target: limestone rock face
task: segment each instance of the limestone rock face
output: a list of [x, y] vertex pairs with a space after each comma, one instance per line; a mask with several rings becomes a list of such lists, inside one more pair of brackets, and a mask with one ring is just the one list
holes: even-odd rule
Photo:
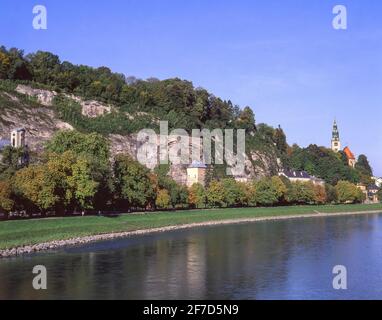
[[112, 111], [112, 107], [111, 105], [107, 105], [97, 101], [93, 100], [84, 100], [81, 98], [74, 95], [69, 95], [65, 94], [65, 97], [73, 100], [79, 104], [81, 104], [80, 105], [82, 109], [82, 115], [83, 115], [90, 118], [95, 118], [106, 114], [111, 112]]
[[53, 104], [53, 100], [57, 95], [58, 94], [54, 91], [45, 90], [39, 89], [35, 89], [25, 85], [18, 85], [16, 89], [16, 92], [29, 96], [37, 98], [38, 102], [44, 106], [50, 106]]
[[[83, 100], [82, 98], [72, 95], [64, 94], [65, 97], [73, 100], [81, 105], [82, 109], [82, 115], [92, 118], [95, 118], [111, 112], [113, 106], [103, 104], [103, 103], [93, 100]], [[35, 89], [29, 86], [23, 85], [17, 85], [16, 92], [32, 97], [36, 98], [38, 102], [44, 106], [53, 106], [53, 101], [56, 96], [58, 96], [57, 92], [53, 91], [39, 89]]]
[[[57, 130], [73, 130], [73, 126], [56, 118], [53, 106], [53, 100], [58, 94], [52, 91], [36, 89], [23, 85], [18, 85], [14, 93], [4, 92], [0, 92], [1, 98], [6, 98], [12, 107], [4, 106], [0, 106], [0, 138], [5, 139], [10, 139], [10, 133], [13, 129], [21, 127], [26, 128], [26, 139], [27, 143], [32, 150], [43, 151], [44, 143], [52, 137]], [[248, 181], [254, 179], [259, 179], [276, 173], [278, 167], [276, 155], [271, 152], [264, 153], [259, 151], [246, 156], [245, 165], [245, 173], [234, 177], [240, 181]], [[142, 144], [138, 140], [137, 134], [125, 135], [110, 134], [108, 138], [110, 142], [110, 149], [112, 157], [125, 153], [130, 154], [133, 158], [138, 160], [138, 151], [142, 151]], [[73, 100], [82, 106], [82, 115], [93, 118], [104, 115], [113, 111], [113, 106], [104, 104], [97, 101], [86, 101], [73, 95], [64, 95], [68, 98]], [[178, 164], [170, 159], [170, 174], [173, 179], [179, 183], [186, 184], [187, 180], [187, 164]], [[149, 169], [154, 169], [159, 162], [160, 135], [156, 139], [156, 150], [151, 149], [147, 152], [145, 164]], [[167, 142], [167, 147], [169, 154], [178, 155], [183, 147], [179, 148], [180, 137], [174, 136], [170, 136]], [[39, 104], [29, 104], [21, 99], [21, 95], [25, 95], [36, 98]], [[193, 146], [191, 137], [186, 137], [185, 144], [191, 155]], [[197, 145], [202, 146], [201, 139]], [[189, 158], [189, 164], [193, 160]]]
[[82, 113], [83, 115], [91, 118], [95, 118], [111, 112], [111, 107], [107, 106], [105, 106], [95, 101], [87, 101], [82, 103]]
[[[20, 102], [17, 97], [9, 94], [0, 93], [4, 97], [9, 97], [9, 100], [14, 103], [12, 107], [6, 106], [0, 106], [0, 138], [10, 140], [10, 134], [12, 130], [21, 127], [26, 129], [26, 140], [28, 145], [31, 149], [38, 150], [42, 149], [45, 141], [49, 140], [56, 131], [64, 129], [73, 130], [73, 127], [68, 123], [62, 121], [56, 118], [53, 109], [46, 106], [32, 107], [24, 104], [26, 102]], [[45, 102], [50, 99], [47, 95], [44, 95]]]

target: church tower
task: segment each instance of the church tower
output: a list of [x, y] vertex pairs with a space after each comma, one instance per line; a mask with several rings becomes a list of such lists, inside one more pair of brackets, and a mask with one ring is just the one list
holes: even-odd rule
[[337, 153], [338, 152], [341, 150], [341, 146], [340, 137], [337, 124], [335, 119], [333, 126], [332, 136], [331, 147], [332, 150]]

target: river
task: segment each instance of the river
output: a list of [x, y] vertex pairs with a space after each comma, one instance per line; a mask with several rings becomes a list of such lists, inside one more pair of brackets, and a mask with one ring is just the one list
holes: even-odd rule
[[[207, 227], [107, 241], [31, 255], [0, 260], [0, 299], [382, 299], [382, 214], [309, 218]], [[47, 290], [34, 290], [32, 286], [33, 275], [32, 270], [35, 265], [44, 265], [47, 270]], [[338, 264], [347, 268], [347, 290], [333, 290], [333, 268]]]

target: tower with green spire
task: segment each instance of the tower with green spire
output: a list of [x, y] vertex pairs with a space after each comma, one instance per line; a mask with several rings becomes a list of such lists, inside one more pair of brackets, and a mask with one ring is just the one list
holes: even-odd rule
[[336, 120], [334, 120], [333, 128], [332, 133], [331, 149], [335, 152], [337, 153], [338, 152], [341, 150], [341, 144], [339, 132], [338, 127]]

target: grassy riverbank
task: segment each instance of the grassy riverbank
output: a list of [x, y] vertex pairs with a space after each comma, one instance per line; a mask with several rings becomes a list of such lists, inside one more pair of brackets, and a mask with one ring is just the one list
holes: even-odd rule
[[225, 220], [268, 217], [277, 217], [281, 216], [314, 214], [318, 212], [325, 213], [357, 212], [364, 211], [382, 211], [382, 204], [374, 205], [354, 205], [320, 206], [279, 207], [271, 208], [242, 208], [165, 212], [141, 214], [137, 215], [123, 215], [116, 217], [79, 217], [57, 218], [17, 221], [10, 221], [0, 222], [0, 249], [4, 249], [23, 246], [30, 245], [57, 240], [62, 240], [93, 235], [150, 229], [164, 227]]

